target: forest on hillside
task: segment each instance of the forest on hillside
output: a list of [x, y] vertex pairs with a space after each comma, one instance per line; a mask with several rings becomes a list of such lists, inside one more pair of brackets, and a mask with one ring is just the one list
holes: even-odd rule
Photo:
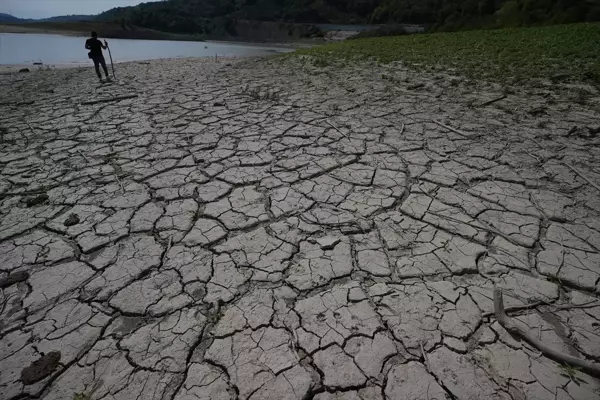
[[166, 0], [157, 2], [144, 3], [134, 7], [113, 8], [97, 17], [102, 21], [110, 21], [170, 32], [206, 34], [218, 29], [230, 30], [234, 28], [236, 20], [273, 21], [278, 22], [356, 24], [414, 23], [427, 25], [431, 30], [456, 30], [478, 28], [511, 27], [594, 21], [600, 21], [600, 0]]

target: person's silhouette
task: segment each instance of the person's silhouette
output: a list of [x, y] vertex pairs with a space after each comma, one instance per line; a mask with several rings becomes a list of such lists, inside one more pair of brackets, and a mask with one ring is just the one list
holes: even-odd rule
[[110, 80], [109, 74], [103, 54], [101, 49], [107, 49], [108, 44], [104, 40], [104, 44], [96, 37], [98, 36], [96, 32], [92, 32], [91, 35], [92, 37], [86, 41], [85, 48], [91, 51], [88, 54], [89, 58], [93, 60], [96, 72], [100, 81], [102, 81], [101, 73], [99, 67], [101, 65], [105, 73], [106, 79]]

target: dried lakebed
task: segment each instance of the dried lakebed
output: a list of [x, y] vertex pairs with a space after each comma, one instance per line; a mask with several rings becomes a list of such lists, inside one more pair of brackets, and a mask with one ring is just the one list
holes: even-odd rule
[[[512, 94], [498, 101], [498, 86], [422, 75], [393, 66], [317, 68], [294, 60], [231, 61], [169, 60], [118, 65], [119, 83], [99, 86], [91, 69], [59, 70], [0, 76], [0, 302], [0, 398], [5, 399], [286, 399], [345, 400], [420, 399], [598, 399], [600, 380], [546, 357], [536, 348], [509, 333], [497, 322], [493, 305], [493, 288], [501, 288], [509, 316], [535, 337], [564, 354], [600, 363], [600, 154], [597, 109], [544, 96]], [[403, 79], [381, 79], [382, 74], [395, 74]]]

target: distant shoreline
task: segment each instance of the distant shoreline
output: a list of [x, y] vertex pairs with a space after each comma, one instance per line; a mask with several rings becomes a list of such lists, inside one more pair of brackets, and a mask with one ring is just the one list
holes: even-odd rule
[[124, 28], [120, 24], [99, 22], [37, 22], [33, 23], [0, 23], [0, 33], [33, 34], [52, 34], [70, 36], [89, 36], [92, 31], [97, 31], [100, 37], [110, 39], [153, 40], [185, 41], [202, 42], [210, 41], [233, 42], [243, 42], [260, 44], [285, 43], [299, 46], [321, 44], [327, 42], [323, 39], [294, 37], [287, 36], [288, 29], [277, 29], [277, 24], [255, 22], [242, 26], [246, 28], [239, 36], [223, 36], [219, 35], [203, 36], [188, 34], [176, 34], [138, 27], [130, 27]]
[[102, 38], [122, 39], [159, 40], [190, 41], [194, 41], [201, 42], [206, 40], [197, 36], [191, 35], [174, 34], [148, 29], [141, 28], [129, 29], [123, 29], [120, 25], [109, 23], [81, 22], [55, 23], [53, 22], [42, 22], [38, 23], [22, 23], [14, 24], [8, 23], [0, 24], [0, 33], [41, 34], [53, 34], [71, 36], [89, 36], [91, 31], [97, 31]]

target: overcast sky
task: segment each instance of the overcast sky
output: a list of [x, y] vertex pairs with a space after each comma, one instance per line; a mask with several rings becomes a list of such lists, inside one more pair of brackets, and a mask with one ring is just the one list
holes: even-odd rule
[[43, 18], [61, 15], [82, 14], [96, 14], [118, 6], [129, 6], [139, 4], [143, 0], [0, 0], [0, 13], [5, 13], [22, 18]]

